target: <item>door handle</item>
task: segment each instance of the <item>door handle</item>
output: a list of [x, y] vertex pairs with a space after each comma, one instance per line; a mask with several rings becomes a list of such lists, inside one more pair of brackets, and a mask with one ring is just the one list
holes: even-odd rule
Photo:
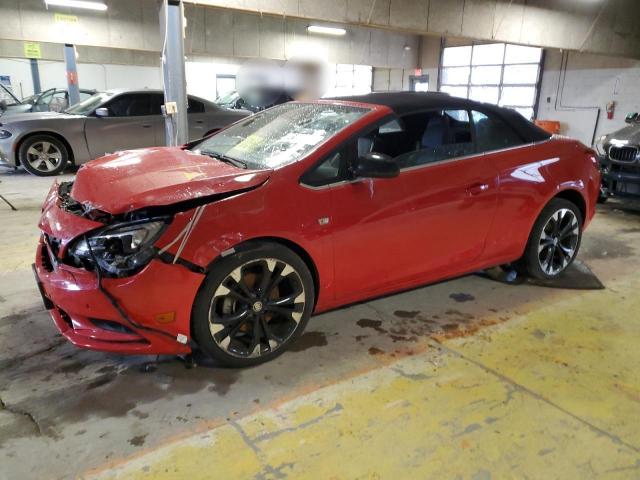
[[202, 124], [205, 122], [202, 120], [196, 120], [196, 122], [194, 123], [198, 124]]
[[153, 126], [150, 124], [142, 124], [142, 127], [145, 128], [150, 128]]
[[482, 184], [475, 184], [467, 188], [466, 191], [469, 196], [475, 196], [487, 191], [489, 188], [489, 184], [484, 183]]

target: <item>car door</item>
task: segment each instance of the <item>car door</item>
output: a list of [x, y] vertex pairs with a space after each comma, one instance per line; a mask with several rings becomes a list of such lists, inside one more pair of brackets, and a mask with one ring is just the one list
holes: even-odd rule
[[101, 106], [108, 109], [108, 117], [98, 117], [94, 115], [88, 116], [85, 125], [85, 134], [90, 154], [93, 159], [105, 154], [123, 150], [147, 147], [157, 145], [157, 131], [162, 121], [162, 116], [153, 113], [151, 109], [151, 93], [138, 92], [140, 93], [127, 93], [116, 96]]
[[209, 130], [209, 127], [206, 113], [204, 103], [195, 99], [192, 97], [188, 97], [188, 118], [189, 140], [195, 140], [204, 137]]
[[44, 91], [39, 95], [35, 97], [33, 102], [33, 106], [31, 110], [33, 112], [44, 112], [49, 111], [49, 104], [53, 98], [54, 94], [56, 90], [53, 88]]
[[479, 262], [495, 211], [497, 198], [496, 176], [493, 166], [475, 153], [470, 119], [466, 110], [444, 110], [400, 118], [401, 128], [387, 125], [357, 138], [351, 147], [349, 162], [367, 151], [385, 153], [395, 158], [401, 169], [399, 176], [391, 179], [362, 179], [336, 184], [331, 188], [333, 209], [331, 213], [334, 251], [336, 298], [347, 301], [405, 286], [416, 280], [437, 279], [467, 271]]

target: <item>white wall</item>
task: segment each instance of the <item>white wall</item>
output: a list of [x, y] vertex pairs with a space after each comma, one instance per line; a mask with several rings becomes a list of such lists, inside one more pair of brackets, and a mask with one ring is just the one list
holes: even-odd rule
[[222, 59], [206, 60], [202, 59], [201, 61], [186, 61], [186, 68], [187, 90], [190, 94], [212, 101], [216, 99], [216, 75], [235, 75], [240, 67], [241, 62], [229, 63], [230, 59]]
[[[161, 71], [159, 67], [124, 65], [78, 63], [78, 77], [81, 88], [101, 90], [120, 88], [162, 88]], [[33, 85], [29, 61], [25, 59], [12, 59], [0, 58], [0, 75], [10, 75], [12, 84], [16, 92], [22, 92], [22, 96], [27, 96], [33, 94]], [[65, 64], [63, 62], [42, 60], [38, 62], [42, 91], [50, 88], [66, 86]]]
[[[538, 112], [538, 119], [561, 121], [562, 134], [577, 138], [589, 146], [595, 133], [595, 138], [623, 127], [625, 116], [630, 112], [640, 111], [640, 61], [573, 52], [566, 52], [566, 70], [563, 70], [562, 53], [558, 51], [547, 51], [542, 79]], [[606, 117], [605, 105], [611, 100], [616, 102], [614, 118], [610, 121]]]
[[9, 75], [11, 80], [12, 86], [14, 91], [19, 98], [25, 97], [33, 94], [33, 86], [30, 65], [28, 60], [22, 59], [0, 58], [0, 75]]

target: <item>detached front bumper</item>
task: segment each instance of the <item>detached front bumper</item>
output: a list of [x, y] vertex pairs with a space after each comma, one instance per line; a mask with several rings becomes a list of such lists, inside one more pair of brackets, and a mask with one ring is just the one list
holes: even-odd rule
[[640, 163], [636, 162], [629, 162], [628, 164], [616, 163], [604, 158], [600, 158], [600, 165], [602, 180], [602, 188], [609, 194], [624, 197], [640, 197]]
[[181, 343], [177, 340], [180, 334], [190, 339], [190, 322], [192, 305], [203, 278], [201, 274], [195, 273], [179, 265], [167, 264], [155, 259], [139, 273], [131, 277], [118, 279], [104, 278], [101, 285], [117, 300], [119, 306], [135, 324], [163, 331], [169, 335], [132, 326], [118, 311], [103, 292], [98, 289], [97, 278], [94, 273], [60, 263], [42, 236], [39, 243], [34, 266], [37, 283], [48, 311], [61, 334], [78, 347], [122, 354], [182, 354], [190, 352], [189, 342]]

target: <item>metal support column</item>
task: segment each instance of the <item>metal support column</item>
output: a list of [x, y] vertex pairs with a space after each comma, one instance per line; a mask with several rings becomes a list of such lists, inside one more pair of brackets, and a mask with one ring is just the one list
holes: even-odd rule
[[66, 66], [67, 84], [69, 99], [69, 106], [73, 105], [80, 102], [80, 94], [79, 90], [77, 69], [76, 62], [76, 50], [74, 45], [70, 44], [65, 44], [64, 50], [64, 54]]
[[184, 48], [184, 8], [181, 0], [163, 0], [160, 12], [160, 24], [163, 42], [162, 59], [162, 66], [164, 87], [166, 144], [172, 146], [184, 144], [188, 141], [187, 103]]
[[31, 58], [30, 61], [31, 72], [34, 91], [34, 94], [38, 94], [41, 93], [41, 85], [39, 73], [38, 63], [37, 59]]

